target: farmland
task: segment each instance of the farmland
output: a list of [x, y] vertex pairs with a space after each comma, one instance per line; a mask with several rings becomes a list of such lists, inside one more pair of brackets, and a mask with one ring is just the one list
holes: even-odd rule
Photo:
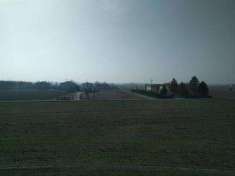
[[24, 91], [0, 90], [0, 101], [17, 101], [34, 100], [45, 100], [56, 99], [54, 98], [59, 97], [65, 95], [66, 93], [61, 91], [57, 91], [51, 90], [53, 91], [43, 90], [33, 90], [27, 91], [29, 90]]
[[153, 175], [214, 175], [235, 175], [235, 101], [227, 99], [191, 100], [127, 100], [105, 101], [55, 102], [0, 102], [0, 175], [8, 176], [15, 175], [43, 175], [47, 176], [56, 175], [112, 175], [116, 176]]

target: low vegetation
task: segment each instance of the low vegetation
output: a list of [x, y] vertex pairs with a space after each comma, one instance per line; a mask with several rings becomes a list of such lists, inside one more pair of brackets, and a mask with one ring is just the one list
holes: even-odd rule
[[80, 85], [72, 81], [68, 81], [60, 83], [52, 83], [44, 81], [37, 82], [33, 83], [32, 82], [14, 81], [0, 81], [0, 101], [19, 100], [45, 100], [62, 99], [60, 98], [67, 100], [68, 95], [70, 95], [76, 92], [83, 91], [87, 95], [98, 92], [101, 90], [109, 90], [113, 88], [115, 86], [112, 86], [106, 83], [98, 83], [100, 82], [92, 83], [84, 83], [80, 84]]
[[72, 81], [68, 81], [60, 83], [52, 83], [44, 81], [37, 82], [35, 83], [31, 82], [15, 81], [0, 81], [0, 91], [19, 91], [17, 92], [24, 91], [58, 91], [71, 92], [75, 92], [80, 90], [80, 89], [79, 85]]
[[90, 175], [132, 176], [136, 175], [143, 176], [157, 175], [164, 176], [235, 176], [235, 110], [234, 100], [204, 99], [200, 100], [184, 99], [186, 100], [149, 101], [145, 100], [133, 101], [93, 101], [71, 102], [42, 102], [24, 103], [10, 102], [0, 103], [0, 157], [0, 175], [8, 176], [13, 175], [42, 175], [46, 176], [61, 175]]

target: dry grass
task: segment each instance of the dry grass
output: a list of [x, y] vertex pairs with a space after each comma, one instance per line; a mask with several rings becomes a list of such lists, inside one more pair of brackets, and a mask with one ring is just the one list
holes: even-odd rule
[[235, 102], [231, 100], [220, 100], [213, 99], [209, 100], [163, 100], [149, 101], [145, 100], [133, 101], [98, 101], [68, 102], [0, 103], [0, 175], [8, 176], [13, 175], [42, 175], [46, 176], [59, 175], [130, 175], [209, 175], [235, 175]]

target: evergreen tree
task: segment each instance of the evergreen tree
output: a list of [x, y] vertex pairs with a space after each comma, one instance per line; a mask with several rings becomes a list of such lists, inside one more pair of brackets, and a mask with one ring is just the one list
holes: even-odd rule
[[176, 93], [177, 92], [178, 84], [175, 78], [173, 78], [170, 84], [170, 90], [174, 93]]
[[198, 79], [196, 76], [193, 76], [189, 83], [189, 87], [193, 94], [193, 95], [197, 95], [198, 93], [199, 80]]
[[207, 97], [208, 97], [209, 93], [209, 89], [207, 84], [203, 81], [199, 84], [198, 91], [200, 95], [200, 96]]

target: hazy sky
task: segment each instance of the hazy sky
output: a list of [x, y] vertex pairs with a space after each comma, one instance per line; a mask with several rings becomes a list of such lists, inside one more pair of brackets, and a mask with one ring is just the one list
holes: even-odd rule
[[213, 83], [228, 83], [235, 82], [235, 0], [0, 0], [0, 79], [7, 80], [18, 80], [37, 81], [42, 80], [55, 81], [74, 80], [79, 82], [86, 81], [131, 82], [149, 82], [150, 78], [157, 82], [164, 82], [169, 80], [173, 77], [180, 81], [189, 80], [191, 76], [196, 75], [203, 80]]

